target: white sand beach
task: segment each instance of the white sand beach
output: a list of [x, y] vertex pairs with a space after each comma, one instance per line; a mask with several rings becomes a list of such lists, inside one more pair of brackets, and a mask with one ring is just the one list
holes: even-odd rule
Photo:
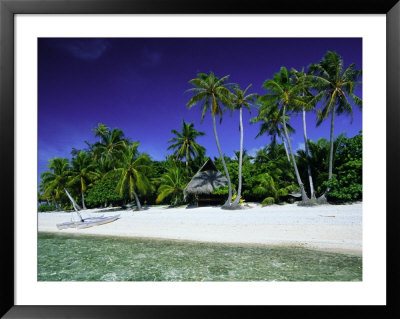
[[79, 230], [73, 228], [62, 230], [57, 229], [56, 224], [71, 220], [71, 213], [62, 212], [38, 213], [38, 231], [43, 232], [69, 233], [167, 239], [225, 243], [237, 243], [271, 245], [300, 246], [307, 248], [359, 255], [362, 255], [362, 204], [358, 203], [346, 205], [324, 205], [312, 207], [300, 207], [295, 204], [275, 205], [264, 207], [254, 203], [248, 203], [250, 207], [240, 210], [223, 210], [218, 207], [185, 208], [187, 207], [171, 208], [164, 206], [151, 207], [140, 212], [129, 210], [121, 210], [114, 208], [81, 210], [82, 217], [109, 216], [121, 213], [121, 218], [111, 223]]

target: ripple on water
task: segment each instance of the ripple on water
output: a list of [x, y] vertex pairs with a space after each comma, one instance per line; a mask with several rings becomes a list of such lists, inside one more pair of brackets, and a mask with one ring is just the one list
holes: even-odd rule
[[215, 244], [157, 240], [60, 234], [38, 233], [38, 281], [45, 281], [358, 281], [362, 280], [362, 257], [333, 253], [316, 251], [297, 247], [273, 247], [241, 245]]

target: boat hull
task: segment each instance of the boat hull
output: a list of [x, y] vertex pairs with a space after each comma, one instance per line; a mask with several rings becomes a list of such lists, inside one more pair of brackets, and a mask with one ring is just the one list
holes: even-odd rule
[[96, 220], [85, 221], [77, 225], [77, 229], [82, 229], [100, 225], [106, 224], [114, 221], [120, 218], [120, 215], [114, 215], [116, 216], [103, 217]]
[[81, 221], [64, 222], [56, 225], [59, 230], [67, 229], [70, 228], [74, 228], [81, 229], [90, 227], [104, 224], [112, 222], [120, 218], [120, 214], [118, 214], [118, 215], [105, 217], [101, 216], [102, 217], [95, 217], [85, 218], [83, 222]]

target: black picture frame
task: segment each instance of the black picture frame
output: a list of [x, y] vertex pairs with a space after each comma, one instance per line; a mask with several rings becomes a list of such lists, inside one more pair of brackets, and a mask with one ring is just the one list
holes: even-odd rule
[[[1, 244], [1, 281], [0, 314], [6, 318], [149, 318], [182, 317], [187, 318], [213, 316], [224, 317], [235, 315], [241, 316], [256, 315], [260, 311], [263, 316], [277, 316], [294, 315], [298, 317], [324, 315], [346, 318], [366, 314], [379, 318], [390, 318], [400, 315], [396, 295], [400, 277], [395, 272], [399, 269], [396, 257], [396, 244], [400, 242], [396, 227], [398, 223], [398, 209], [396, 203], [399, 155], [400, 117], [400, 21], [400, 0], [321, 0], [258, 1], [249, 0], [240, 2], [215, 0], [205, 0], [200, 2], [177, 0], [56, 0], [47, 1], [33, 0], [0, 0], [0, 130], [0, 137], [0, 180], [3, 186], [0, 193], [2, 206], [1, 215], [2, 227], [0, 232]], [[47, 14], [53, 14], [187, 14], [377, 14], [385, 14], [387, 19], [386, 39], [387, 58], [386, 143], [387, 147], [386, 160], [387, 191], [386, 204], [387, 234], [387, 306], [319, 306], [312, 309], [308, 306], [279, 307], [275, 306], [243, 306], [237, 307], [211, 306], [15, 306], [14, 301], [14, 178], [15, 171], [14, 158], [14, 18], [15, 14]], [[375, 212], [381, 214], [386, 212]]]

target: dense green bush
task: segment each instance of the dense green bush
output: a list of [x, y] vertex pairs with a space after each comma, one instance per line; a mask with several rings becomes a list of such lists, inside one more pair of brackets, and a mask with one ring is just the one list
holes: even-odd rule
[[56, 206], [53, 206], [55, 205], [44, 203], [46, 204], [42, 204], [38, 206], [38, 211], [41, 212], [55, 211], [56, 210]]
[[362, 163], [361, 159], [359, 160], [351, 161], [343, 164], [337, 168], [337, 174], [334, 175], [329, 182], [326, 182], [322, 185], [330, 187], [328, 195], [330, 199], [339, 200], [358, 200], [362, 198]]
[[338, 148], [335, 160], [335, 165], [334, 174], [329, 182], [322, 183], [324, 186], [328, 186], [330, 190], [328, 194], [329, 200], [343, 201], [362, 200], [362, 131], [361, 133], [351, 138], [344, 138]]
[[217, 195], [228, 195], [229, 189], [228, 191], [228, 186], [226, 185], [215, 189], [214, 190], [212, 194]]
[[118, 181], [111, 179], [106, 179], [102, 180], [96, 182], [93, 187], [88, 190], [85, 199], [86, 205], [89, 207], [99, 207], [105, 205], [112, 204], [114, 205], [122, 203], [123, 197], [116, 192], [116, 188]]

